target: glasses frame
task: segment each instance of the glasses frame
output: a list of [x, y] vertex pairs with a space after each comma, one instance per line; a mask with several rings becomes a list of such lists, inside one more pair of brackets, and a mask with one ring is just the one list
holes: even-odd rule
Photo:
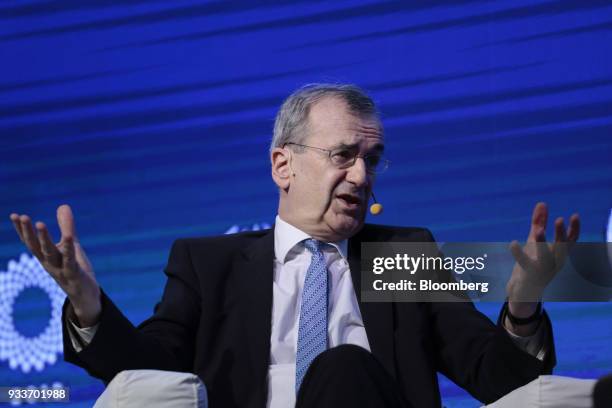
[[389, 168], [390, 161], [385, 158], [381, 156], [379, 163], [379, 170], [373, 170], [367, 166], [367, 158], [376, 155], [363, 155], [355, 154], [352, 159], [352, 161], [349, 160], [347, 164], [339, 166], [333, 162], [332, 157], [332, 153], [336, 152], [344, 149], [327, 149], [314, 146], [307, 145], [291, 142], [286, 142], [283, 146], [293, 145], [301, 147], [306, 148], [314, 149], [322, 152], [326, 152], [329, 160], [334, 166], [340, 169], [344, 169], [352, 167], [355, 163], [358, 158], [363, 158], [366, 165], [366, 170], [368, 174], [375, 174], [377, 175], [385, 172]]

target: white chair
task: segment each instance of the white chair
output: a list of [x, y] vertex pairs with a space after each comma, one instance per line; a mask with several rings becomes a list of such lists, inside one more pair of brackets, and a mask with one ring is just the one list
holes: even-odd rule
[[[176, 408], [208, 408], [206, 387], [195, 374], [152, 370], [133, 370], [120, 372], [109, 384], [106, 389], [97, 400], [93, 408], [138, 408], [142, 407], [153, 408], [171, 407]], [[485, 408], [593, 408], [592, 395], [596, 380], [592, 379], [580, 379], [558, 376], [547, 375], [539, 377], [526, 385], [511, 392]]]
[[518, 407], [527, 408], [589, 408], [593, 407], [593, 403], [592, 396], [594, 387], [597, 380], [593, 379], [578, 379], [574, 378], [550, 375], [543, 375], [529, 383], [511, 392], [493, 403], [486, 406], [486, 408], [514, 408]]
[[206, 387], [195, 374], [154, 370], [131, 370], [123, 371], [116, 375], [95, 403], [94, 408], [160, 408], [164, 407], [183, 408], [208, 408]]

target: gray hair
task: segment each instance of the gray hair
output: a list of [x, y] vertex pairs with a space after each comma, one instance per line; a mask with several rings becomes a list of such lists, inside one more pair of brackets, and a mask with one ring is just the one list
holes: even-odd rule
[[281, 147], [290, 142], [302, 144], [307, 135], [308, 118], [311, 107], [320, 100], [326, 97], [337, 97], [346, 102], [351, 113], [360, 116], [373, 116], [380, 121], [379, 114], [373, 101], [362, 89], [355, 85], [347, 84], [314, 83], [303, 86], [290, 95], [283, 103], [276, 116], [270, 151], [276, 147]]

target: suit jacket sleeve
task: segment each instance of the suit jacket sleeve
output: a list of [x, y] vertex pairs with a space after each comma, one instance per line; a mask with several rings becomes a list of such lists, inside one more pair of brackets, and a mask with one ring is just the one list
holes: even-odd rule
[[161, 302], [156, 305], [154, 315], [137, 328], [123, 315], [106, 294], [102, 292], [102, 310], [98, 329], [90, 344], [79, 353], [75, 351], [70, 340], [66, 320], [68, 302], [63, 306], [63, 332], [65, 360], [84, 368], [92, 375], [108, 383], [120, 371], [132, 369], [156, 369], [172, 371], [191, 371], [193, 366], [195, 334], [200, 314], [200, 296], [197, 289], [199, 285], [195, 276], [187, 246], [183, 240], [177, 240], [173, 245], [165, 272], [167, 279]]

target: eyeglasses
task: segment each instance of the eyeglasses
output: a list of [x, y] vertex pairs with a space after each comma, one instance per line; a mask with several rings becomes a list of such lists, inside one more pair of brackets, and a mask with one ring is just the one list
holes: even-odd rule
[[289, 142], [282, 146], [293, 145], [305, 148], [313, 149], [327, 153], [330, 161], [336, 167], [342, 169], [348, 168], [354, 165], [358, 156], [364, 159], [366, 170], [369, 174], [380, 174], [386, 171], [390, 162], [381, 155], [377, 153], [365, 155], [359, 155], [356, 149], [344, 148], [340, 148], [331, 150], [307, 145]]

